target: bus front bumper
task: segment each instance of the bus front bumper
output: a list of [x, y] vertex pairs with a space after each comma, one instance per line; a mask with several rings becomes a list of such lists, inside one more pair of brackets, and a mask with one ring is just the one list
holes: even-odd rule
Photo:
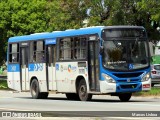
[[151, 89], [151, 79], [147, 80], [149, 81], [142, 82], [138, 82], [126, 83], [109, 83], [104, 80], [105, 81], [100, 81], [100, 92], [103, 93], [115, 93], [130, 92], [136, 92], [143, 91], [147, 91]]

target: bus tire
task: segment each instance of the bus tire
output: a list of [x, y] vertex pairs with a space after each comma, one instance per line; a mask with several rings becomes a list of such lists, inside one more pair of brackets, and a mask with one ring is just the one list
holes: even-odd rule
[[74, 93], [66, 93], [66, 96], [68, 100], [79, 100], [79, 98], [78, 94]]
[[82, 101], [88, 101], [92, 99], [92, 94], [87, 93], [87, 87], [86, 83], [84, 79], [81, 79], [79, 83], [78, 91], [79, 99]]
[[50, 93], [47, 92], [43, 92], [41, 93], [42, 95], [42, 99], [47, 99], [48, 98], [48, 94]]
[[119, 98], [122, 102], [126, 102], [129, 101], [132, 95], [132, 93], [122, 93], [124, 94], [119, 94]]
[[33, 99], [38, 99], [43, 98], [43, 93], [40, 92], [38, 80], [37, 79], [33, 79], [31, 83], [31, 87], [30, 88], [31, 94]]

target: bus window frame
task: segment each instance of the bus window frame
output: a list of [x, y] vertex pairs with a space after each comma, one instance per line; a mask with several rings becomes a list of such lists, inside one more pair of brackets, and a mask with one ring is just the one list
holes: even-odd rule
[[[43, 39], [38, 39], [40, 40], [35, 40], [29, 41], [29, 63], [46, 63], [46, 49], [45, 40]], [[45, 60], [43, 62], [42, 59], [40, 60], [41, 59], [37, 60], [35, 59], [34, 61], [34, 55], [36, 58], [37, 54], [38, 53], [43, 53], [44, 57], [43, 59]], [[37, 42], [43, 42], [43, 50], [40, 50], [36, 51], [38, 50], [33, 47], [37, 47]], [[35, 43], [36, 41], [36, 45]], [[31, 52], [32, 51], [34, 52]]]
[[[60, 62], [74, 61], [86, 61], [88, 58], [87, 54], [88, 56], [88, 35], [74, 35], [76, 36], [72, 36], [58, 37], [57, 40], [56, 48], [57, 50], [57, 61]], [[86, 40], [86, 47], [85, 45], [86, 53], [85, 58], [79, 59], [72, 59], [74, 58], [69, 59], [65, 59], [61, 60], [60, 57], [60, 43], [61, 39], [68, 38], [69, 38], [73, 39], [74, 42], [75, 40], [74, 39], [77, 38], [75, 37], [80, 38], [85, 38]], [[74, 45], [72, 49], [71, 47], [71, 51], [73, 48], [74, 51], [75, 47], [75, 42], [74, 43]], [[74, 52], [73, 55], [74, 57]]]
[[[20, 62], [20, 43], [16, 42], [12, 42], [14, 43], [9, 43], [8, 46], [8, 63], [11, 64], [16, 64]], [[17, 44], [17, 52], [12, 52], [12, 46], [13, 44]], [[13, 62], [12, 55], [15, 54], [17, 55], [16, 62]]]
[[[48, 67], [51, 67], [51, 64], [53, 64], [53, 67], [55, 67], [55, 65], [57, 61], [57, 45], [55, 45], [53, 46], [52, 44], [46, 45], [46, 50], [45, 51], [46, 51], [46, 62], [48, 64]], [[52, 53], [53, 52], [53, 54], [50, 57], [49, 52], [51, 52]], [[49, 47], [51, 49], [51, 51], [49, 51]], [[51, 57], [51, 58], [50, 58]], [[55, 58], [54, 58], [55, 57]]]

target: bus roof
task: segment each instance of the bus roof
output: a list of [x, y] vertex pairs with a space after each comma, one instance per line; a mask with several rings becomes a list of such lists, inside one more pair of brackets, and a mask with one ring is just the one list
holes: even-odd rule
[[106, 26], [108, 27], [102, 26], [94, 26], [96, 27], [91, 27], [76, 29], [70, 29], [63, 31], [56, 31], [45, 33], [37, 33], [29, 35], [19, 36], [17, 36], [9, 38], [8, 43], [19, 42], [26, 41], [39, 40], [46, 39], [50, 39], [60, 37], [74, 36], [78, 35], [76, 36], [80, 35], [93, 34], [98, 33], [100, 34], [102, 29], [107, 28], [144, 28], [140, 26]]
[[8, 42], [10, 43], [13, 42], [30, 41], [31, 39], [31, 41], [33, 40], [48, 39], [60, 37], [64, 37], [71, 36], [76, 35], [74, 36], [79, 35], [92, 34], [99, 33], [103, 27], [102, 26], [99, 26], [95, 27], [82, 28], [78, 29], [70, 29], [63, 31], [55, 31], [48, 33], [50, 32], [46, 33], [37, 33], [29, 35], [22, 36], [18, 36], [9, 38]]

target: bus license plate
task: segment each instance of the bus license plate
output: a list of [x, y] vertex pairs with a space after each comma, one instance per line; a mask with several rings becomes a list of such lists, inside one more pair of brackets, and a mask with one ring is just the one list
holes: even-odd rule
[[150, 88], [150, 84], [145, 84], [144, 83], [143, 88]]

